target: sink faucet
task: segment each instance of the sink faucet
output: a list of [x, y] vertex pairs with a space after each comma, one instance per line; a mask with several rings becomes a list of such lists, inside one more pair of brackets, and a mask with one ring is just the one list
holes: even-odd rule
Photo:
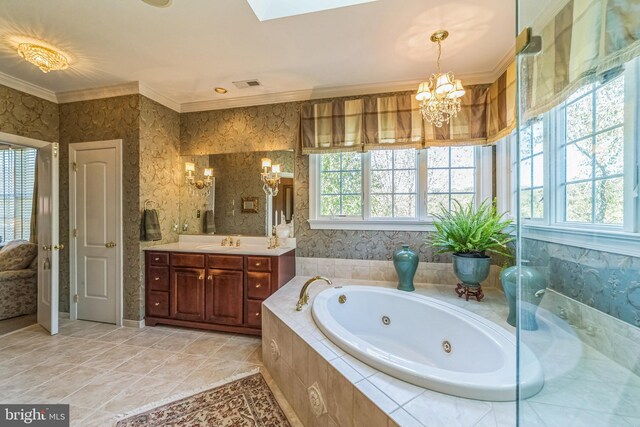
[[301, 290], [299, 299], [296, 305], [296, 311], [301, 311], [304, 305], [308, 304], [309, 296], [307, 289], [310, 284], [318, 280], [323, 280], [330, 286], [332, 285], [332, 281], [326, 277], [320, 276], [315, 276], [307, 281], [303, 286]]

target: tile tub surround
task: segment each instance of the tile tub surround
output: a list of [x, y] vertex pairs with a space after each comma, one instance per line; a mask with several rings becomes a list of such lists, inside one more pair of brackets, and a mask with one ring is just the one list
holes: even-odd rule
[[[296, 270], [299, 275], [308, 276], [321, 275], [338, 279], [351, 279], [396, 282], [398, 277], [392, 261], [366, 260], [352, 259], [296, 257]], [[455, 276], [451, 262], [420, 262], [414, 280], [414, 284], [438, 284], [454, 286], [461, 281]], [[482, 284], [483, 288], [497, 288], [501, 290], [500, 275], [501, 267], [492, 264], [489, 277]], [[454, 292], [452, 287], [450, 292]]]
[[[488, 402], [464, 399], [427, 390], [388, 376], [355, 359], [328, 341], [314, 323], [309, 304], [300, 313], [294, 310], [302, 284], [308, 277], [297, 277], [265, 302], [263, 310], [263, 362], [304, 425], [343, 426], [500, 426], [516, 426], [515, 402]], [[548, 328], [549, 324], [557, 320], [549, 311], [541, 309], [540, 324], [545, 325], [535, 337], [543, 345], [531, 347], [537, 354], [545, 372], [546, 384], [541, 392], [521, 404], [520, 413], [526, 425], [556, 427], [564, 415], [568, 416], [578, 425], [591, 425], [590, 420], [610, 420], [614, 425], [627, 426], [640, 425], [640, 398], [640, 379], [630, 371], [608, 359], [575, 336], [559, 328]], [[508, 309], [502, 293], [498, 289], [488, 288], [483, 302], [463, 301], [451, 292], [451, 286], [433, 285], [418, 285], [416, 292], [463, 307], [492, 321], [514, 334], [516, 330], [505, 322]], [[309, 403], [308, 392], [315, 385], [323, 396], [325, 409], [317, 418]], [[336, 279], [334, 286], [363, 284], [395, 287], [395, 283]], [[320, 282], [309, 287], [311, 300], [327, 287]], [[272, 353], [272, 340], [276, 342], [279, 354]], [[562, 394], [564, 387], [569, 387], [572, 393]], [[559, 351], [549, 351], [549, 342]], [[612, 379], [607, 372], [615, 373]]]
[[293, 426], [301, 425], [284, 397], [262, 365], [260, 339], [242, 335], [175, 328], [163, 326], [137, 329], [84, 321], [72, 321], [60, 318], [60, 334], [51, 337], [37, 325], [0, 337], [0, 402], [5, 404], [14, 403], [70, 403], [72, 426], [112, 426], [114, 417], [146, 405], [192, 392], [210, 388], [220, 381], [232, 376], [260, 369], [279, 403]]

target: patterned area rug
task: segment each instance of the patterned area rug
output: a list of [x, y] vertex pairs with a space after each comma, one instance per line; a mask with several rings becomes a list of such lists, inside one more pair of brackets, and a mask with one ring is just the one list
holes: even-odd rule
[[291, 427], [283, 412], [261, 374], [257, 373], [167, 404], [155, 408], [139, 414], [128, 417], [117, 422], [116, 427], [167, 426], [214, 426], [218, 427], [245, 426], [264, 426]]

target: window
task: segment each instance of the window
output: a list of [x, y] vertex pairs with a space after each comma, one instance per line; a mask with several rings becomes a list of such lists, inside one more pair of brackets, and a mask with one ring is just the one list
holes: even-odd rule
[[[310, 155], [310, 224], [312, 228], [329, 229], [349, 229], [421, 231], [429, 229], [433, 214], [443, 206], [450, 210], [454, 199], [462, 203], [477, 202], [492, 197], [491, 177], [492, 163], [491, 147], [434, 147], [427, 149], [372, 150], [366, 153], [335, 153]], [[477, 167], [482, 160], [482, 168]]]
[[544, 151], [543, 144], [544, 140], [543, 127], [543, 121], [540, 117], [527, 124], [520, 132], [520, 191], [521, 217], [527, 219], [540, 219], [544, 217]]
[[36, 150], [27, 148], [14, 149], [7, 146], [0, 146], [0, 235], [3, 241], [8, 241], [16, 239], [29, 239], [34, 187]]
[[427, 192], [427, 211], [429, 215], [439, 212], [443, 206], [447, 210], [453, 209], [452, 201], [456, 200], [463, 205], [473, 201], [475, 193], [475, 156], [473, 147], [432, 147], [427, 152], [428, 163], [427, 170], [428, 179]]
[[625, 90], [624, 75], [620, 75], [609, 82], [592, 84], [581, 88], [564, 105], [565, 142], [560, 147], [565, 160], [563, 181], [564, 205], [564, 220], [568, 222], [617, 225], [622, 227], [624, 210], [624, 108]]

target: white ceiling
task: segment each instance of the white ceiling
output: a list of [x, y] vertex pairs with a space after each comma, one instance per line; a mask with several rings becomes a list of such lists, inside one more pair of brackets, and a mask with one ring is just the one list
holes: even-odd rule
[[[515, 2], [508, 0], [381, 0], [352, 6], [260, 22], [245, 0], [174, 0], [169, 8], [155, 8], [136, 0], [1, 0], [0, 5], [0, 72], [55, 93], [82, 90], [139, 81], [157, 94], [177, 104], [196, 105], [238, 105], [238, 97], [245, 104], [284, 93], [304, 93], [311, 98], [316, 93], [330, 93], [337, 88], [368, 90], [408, 87], [435, 71], [436, 48], [428, 39], [431, 33], [444, 27], [452, 34], [443, 44], [442, 68], [475, 83], [488, 82], [500, 72], [514, 47]], [[47, 41], [72, 57], [70, 69], [46, 74], [17, 56], [13, 48], [15, 36], [31, 36]], [[230, 82], [257, 78], [264, 86], [239, 90]], [[212, 89], [220, 85], [228, 89], [227, 95], [215, 94]]]

